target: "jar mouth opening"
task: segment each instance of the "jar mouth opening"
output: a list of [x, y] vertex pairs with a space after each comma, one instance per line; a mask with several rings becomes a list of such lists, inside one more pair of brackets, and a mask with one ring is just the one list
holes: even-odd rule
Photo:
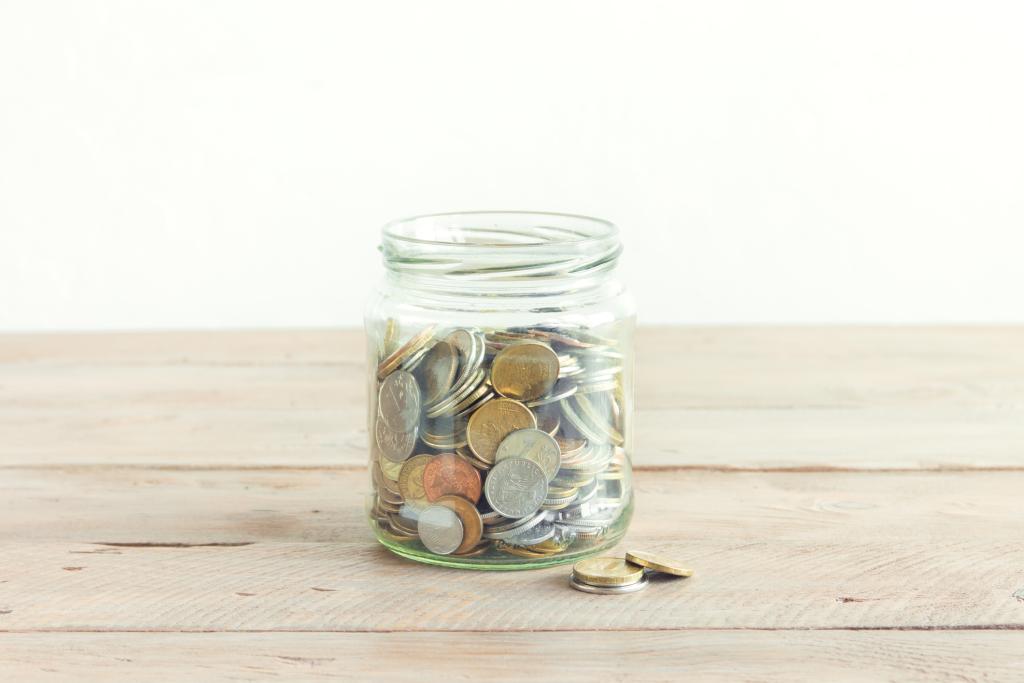
[[461, 250], [516, 248], [514, 249], [547, 249], [560, 246], [582, 247], [611, 239], [617, 241], [618, 231], [616, 225], [606, 220], [583, 215], [551, 212], [502, 210], [498, 211], [473, 211], [426, 214], [390, 221], [382, 227], [382, 236], [385, 241], [430, 247], [455, 248]]

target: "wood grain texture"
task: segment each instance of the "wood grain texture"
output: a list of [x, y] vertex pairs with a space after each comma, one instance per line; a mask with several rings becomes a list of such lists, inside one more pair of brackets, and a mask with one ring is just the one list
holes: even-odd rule
[[626, 596], [589, 596], [567, 588], [568, 569], [486, 574], [418, 566], [392, 556], [374, 542], [361, 515], [366, 486], [363, 341], [359, 332], [302, 331], [0, 336], [0, 680], [260, 680], [264, 679], [535, 680], [1021, 680], [1024, 629], [1024, 328], [746, 328], [641, 330], [638, 336], [637, 514], [625, 544], [678, 555], [697, 569], [691, 580], [658, 580], [643, 593]]
[[494, 574], [415, 566], [374, 544], [360, 512], [366, 474], [356, 471], [150, 471], [139, 469], [84, 468], [76, 470], [6, 470], [0, 500], [0, 630], [298, 630], [321, 631], [456, 630], [646, 630], [692, 628], [794, 629], [821, 628], [1024, 628], [1024, 602], [1013, 594], [1024, 587], [1020, 493], [1024, 488], [1024, 473], [750, 473], [691, 471], [640, 472], [636, 478], [640, 507], [625, 545], [667, 552], [691, 562], [697, 572], [693, 579], [660, 581], [638, 595], [607, 597], [581, 594], [566, 587], [568, 568]]
[[1024, 631], [904, 632], [664, 631], [641, 633], [381, 633], [377, 634], [285, 633], [238, 634], [234, 633], [175, 634], [151, 633], [4, 634], [0, 639], [0, 679], [28, 683], [71, 680], [152, 682], [185, 680], [242, 681], [277, 679], [292, 681], [351, 680], [384, 680], [413, 683], [475, 679], [498, 683], [556, 679], [569, 683], [603, 681], [827, 681], [837, 682], [886, 680], [970, 683], [977, 681], [1019, 680], [1024, 674]]
[[[638, 411], [635, 461], [639, 467], [784, 468], [1024, 468], [1024, 328], [791, 328], [641, 329], [638, 335]], [[170, 466], [361, 466], [365, 460], [365, 379], [362, 335], [357, 331], [0, 335], [0, 466], [101, 463]]]

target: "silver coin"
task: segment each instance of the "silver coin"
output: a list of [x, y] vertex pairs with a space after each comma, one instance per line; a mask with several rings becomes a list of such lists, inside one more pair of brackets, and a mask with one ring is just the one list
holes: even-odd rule
[[572, 427], [581, 435], [587, 439], [590, 443], [608, 443], [608, 438], [590, 425], [578, 414], [572, 403], [572, 396], [568, 399], [564, 399], [559, 403], [563, 415]]
[[526, 406], [532, 408], [556, 402], [567, 398], [576, 393], [578, 387], [576, 381], [565, 379], [559, 379], [548, 395], [542, 397], [525, 403]]
[[401, 505], [398, 514], [406, 521], [414, 525], [416, 524], [422, 509], [414, 505], [407, 503]]
[[487, 375], [481, 368], [485, 353], [484, 341], [479, 335], [463, 328], [450, 333], [444, 340], [456, 349], [458, 357], [458, 367], [456, 376], [447, 394], [427, 406], [428, 410], [436, 414], [449, 411], [455, 405], [474, 392], [481, 379]]
[[575, 501], [578, 496], [578, 492], [575, 491], [570, 494], [565, 496], [557, 497], [548, 496], [545, 500], [545, 504], [557, 505], [558, 504], [563, 504], [567, 505]]
[[505, 542], [511, 545], [526, 546], [534, 545], [545, 541], [555, 536], [556, 530], [554, 524], [547, 522], [541, 522], [532, 528], [524, 532], [504, 538]]
[[471, 393], [450, 408], [450, 412], [458, 416], [466, 417], [492, 398], [494, 394], [490, 386], [485, 380], [476, 385]]
[[579, 381], [577, 394], [585, 394], [611, 391], [617, 388], [617, 381], [611, 381], [593, 382], [589, 381]]
[[422, 348], [417, 351], [400, 364], [400, 369], [407, 371], [413, 371], [425, 357], [430, 349], [431, 344], [427, 344]]
[[544, 502], [548, 488], [548, 478], [541, 466], [531, 460], [513, 457], [496, 463], [487, 476], [484, 488], [486, 499], [493, 510], [506, 517], [521, 518], [536, 512]]
[[449, 431], [442, 431], [440, 435], [429, 433], [425, 430], [420, 434], [420, 439], [429, 446], [438, 450], [446, 450], [451, 451], [467, 445], [467, 436], [465, 428], [461, 429], [453, 429]]
[[467, 382], [451, 390], [448, 395], [428, 407], [426, 414], [427, 418], [433, 418], [452, 411], [458, 406], [474, 395], [486, 377], [486, 372], [482, 369], [478, 369]]
[[571, 527], [577, 529], [596, 529], [603, 530], [610, 526], [615, 521], [615, 517], [606, 516], [600, 517], [592, 517], [586, 518], [579, 518], [574, 520], [563, 522], [563, 526]]
[[571, 501], [557, 501], [546, 499], [544, 504], [542, 505], [542, 509], [546, 510], [555, 511], [560, 511], [568, 507], [571, 503]]
[[501, 540], [511, 538], [523, 534], [529, 530], [547, 520], [548, 516], [546, 511], [542, 510], [535, 515], [511, 522], [489, 526], [482, 537], [495, 540]]
[[460, 363], [464, 363], [471, 356], [475, 341], [475, 335], [470, 331], [466, 329], [456, 329], [447, 335], [444, 339], [456, 349], [460, 356]]
[[459, 357], [459, 371], [453, 387], [457, 388], [470, 378], [472, 374], [476, 372], [483, 360], [485, 348], [483, 338], [478, 334], [466, 329], [456, 329], [444, 339], [458, 351]]
[[540, 429], [521, 429], [512, 432], [499, 444], [495, 456], [496, 463], [509, 458], [523, 458], [537, 463], [543, 470], [548, 482], [557, 474], [561, 460], [561, 452], [557, 441], [550, 435]]
[[376, 419], [375, 424], [375, 436], [376, 442], [382, 454], [389, 460], [393, 462], [402, 462], [408, 458], [413, 451], [417, 437], [418, 428], [414, 426], [410, 431], [398, 431], [390, 429], [385, 423], [383, 419]]
[[588, 423], [590, 427], [605, 437], [603, 441], [612, 443], [617, 446], [622, 446], [623, 438], [620, 432], [613, 426], [614, 400], [607, 392], [600, 392], [593, 394], [578, 392], [569, 402], [573, 402], [578, 417]]
[[401, 432], [411, 431], [418, 423], [420, 418], [421, 397], [418, 385], [412, 374], [400, 370], [392, 373], [385, 378], [380, 387], [378, 398], [378, 413], [390, 429]]
[[649, 580], [645, 574], [641, 576], [640, 580], [634, 583], [621, 586], [596, 586], [580, 581], [573, 573], [569, 582], [572, 587], [580, 591], [597, 594], [618, 594], [631, 593], [643, 590], [649, 585]]
[[579, 520], [588, 517], [596, 512], [596, 511], [590, 502], [583, 502], [571, 506], [559, 511], [557, 518], [558, 521], [570, 521]]
[[481, 512], [481, 520], [485, 526], [497, 525], [513, 521], [502, 516], [498, 513], [492, 510], [493, 511]]
[[463, 540], [464, 531], [462, 523], [459, 517], [452, 509], [442, 505], [431, 505], [420, 512], [417, 523], [417, 528], [421, 541], [426, 548], [434, 553], [444, 555], [450, 554], [460, 546]]
[[584, 503], [590, 500], [596, 496], [598, 489], [598, 483], [596, 480], [590, 484], [582, 486], [577, 493], [577, 503]]
[[558, 528], [558, 536], [561, 540], [573, 542], [576, 541], [588, 541], [598, 539], [602, 533], [602, 529], [595, 529], [580, 527], [575, 527], [560, 523], [556, 525]]

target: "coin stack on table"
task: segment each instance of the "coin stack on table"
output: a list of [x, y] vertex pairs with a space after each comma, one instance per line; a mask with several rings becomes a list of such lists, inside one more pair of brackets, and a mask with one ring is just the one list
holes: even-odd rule
[[398, 345], [398, 326], [389, 320], [379, 347], [370, 421], [373, 494], [369, 513], [379, 538], [395, 552], [422, 560], [447, 558], [443, 563], [522, 564], [556, 561], [598, 549], [615, 540], [628, 521], [631, 497], [630, 474], [626, 445], [624, 362], [615, 340], [583, 328], [546, 326], [497, 330], [422, 328]]
[[584, 592], [598, 594], [621, 594], [641, 591], [649, 585], [648, 574], [660, 574], [672, 577], [689, 577], [694, 573], [690, 568], [670, 558], [645, 551], [633, 550], [626, 553], [625, 558], [609, 557], [595, 557], [582, 560], [575, 564], [570, 579], [570, 586]]

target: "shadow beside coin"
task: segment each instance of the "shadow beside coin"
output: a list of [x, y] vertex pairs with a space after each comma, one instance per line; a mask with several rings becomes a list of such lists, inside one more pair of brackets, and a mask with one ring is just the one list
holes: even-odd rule
[[646, 569], [645, 574], [652, 584], [651, 589], [667, 584], [683, 585], [692, 581], [694, 577], [683, 577], [662, 572], [657, 572]]

